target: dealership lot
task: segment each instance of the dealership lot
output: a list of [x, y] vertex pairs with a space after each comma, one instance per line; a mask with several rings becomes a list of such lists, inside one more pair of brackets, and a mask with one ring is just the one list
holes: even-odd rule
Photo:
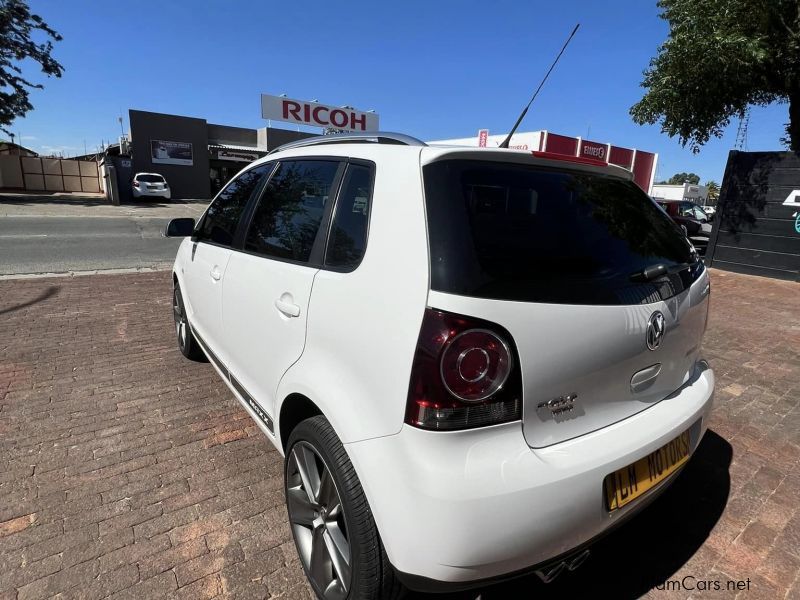
[[[169, 273], [163, 272], [0, 281], [0, 598], [205, 597], [310, 597], [286, 522], [282, 486], [282, 460], [207, 364], [184, 361], [173, 340]], [[581, 569], [544, 588], [533, 576], [482, 590], [482, 598], [608, 593], [616, 597], [715, 597], [697, 586], [699, 581], [735, 582], [743, 598], [800, 597], [800, 323], [796, 284], [713, 271], [711, 319], [704, 350], [718, 376], [716, 404], [707, 437], [677, 483], [645, 513], [595, 546], [593, 556]], [[658, 590], [665, 580], [682, 582], [689, 589]], [[535, 506], [526, 518], [536, 518]]]

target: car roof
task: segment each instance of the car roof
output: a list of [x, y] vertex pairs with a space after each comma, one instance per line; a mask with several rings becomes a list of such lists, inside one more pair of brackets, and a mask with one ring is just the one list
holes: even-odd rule
[[163, 175], [159, 173], [145, 172], [139, 172], [135, 174], [134, 177], [137, 177], [141, 175], [152, 175], [157, 176], [164, 177]]

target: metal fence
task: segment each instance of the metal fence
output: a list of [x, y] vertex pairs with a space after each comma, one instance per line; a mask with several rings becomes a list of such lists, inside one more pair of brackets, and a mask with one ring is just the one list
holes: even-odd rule
[[72, 192], [100, 193], [101, 189], [97, 162], [92, 161], [85, 161], [66, 159], [3, 155], [0, 158], [0, 189], [25, 191]]

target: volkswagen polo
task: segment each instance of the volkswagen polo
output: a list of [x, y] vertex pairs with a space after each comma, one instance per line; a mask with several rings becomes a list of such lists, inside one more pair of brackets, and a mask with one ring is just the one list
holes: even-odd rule
[[289, 144], [246, 167], [217, 195], [198, 222], [179, 218], [168, 224], [167, 235], [184, 237], [173, 268], [175, 330], [180, 350], [188, 358], [206, 358], [285, 459], [285, 496], [291, 529], [304, 570], [316, 594], [324, 598], [387, 598], [406, 588], [433, 591], [464, 589], [535, 570], [545, 582], [585, 561], [591, 542], [644, 508], [679, 474], [705, 433], [714, 387], [714, 374], [700, 355], [711, 291], [706, 267], [676, 225], [633, 183], [631, 172], [600, 162], [512, 150], [434, 147], [398, 134], [324, 136]]

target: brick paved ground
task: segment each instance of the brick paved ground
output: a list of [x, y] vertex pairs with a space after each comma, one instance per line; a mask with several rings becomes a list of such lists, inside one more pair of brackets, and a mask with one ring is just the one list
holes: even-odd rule
[[[0, 598], [102, 598], [309, 597], [285, 521], [280, 458], [208, 366], [185, 361], [173, 346], [168, 273], [0, 281]], [[612, 597], [697, 598], [732, 597], [732, 592], [662, 591], [654, 588], [668, 579], [721, 582], [751, 579], [745, 598], [800, 598], [800, 309], [798, 284], [713, 272], [712, 317], [704, 346], [718, 377], [717, 402], [709, 434], [680, 478], [648, 511], [595, 546], [592, 558], [578, 571], [546, 587], [529, 577], [481, 591], [483, 598], [608, 595]]]

